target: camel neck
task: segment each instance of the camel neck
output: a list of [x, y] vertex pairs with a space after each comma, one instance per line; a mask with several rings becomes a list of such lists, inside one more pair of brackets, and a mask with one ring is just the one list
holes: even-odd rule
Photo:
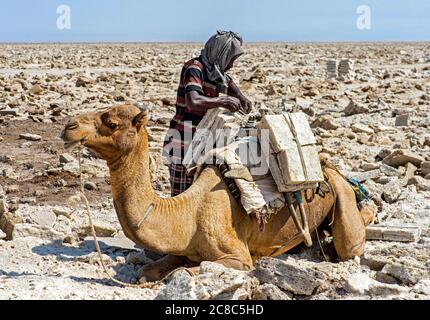
[[[192, 191], [185, 195], [169, 199], [159, 198], [153, 190], [150, 176], [148, 142], [146, 131], [142, 129], [139, 141], [131, 153], [110, 166], [111, 182], [112, 193], [116, 212], [125, 234], [133, 241], [147, 249], [164, 253], [183, 254], [183, 248], [187, 248], [191, 240], [193, 227], [189, 222], [195, 211], [190, 200], [193, 195]], [[177, 230], [182, 230], [183, 237], [173, 239], [171, 235], [177, 233]]]

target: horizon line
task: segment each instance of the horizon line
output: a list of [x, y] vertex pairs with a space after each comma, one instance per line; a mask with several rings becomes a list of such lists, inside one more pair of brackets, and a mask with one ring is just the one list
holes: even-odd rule
[[[201, 44], [206, 42], [204, 41], [4, 41], [0, 41], [0, 45], [35, 45], [42, 44], [46, 45], [67, 44]], [[315, 43], [320, 44], [365, 43], [412, 43], [430, 43], [430, 39], [428, 40], [333, 40], [335, 41], [326, 40], [270, 40], [252, 41], [244, 42], [244, 44], [252, 44], [277, 43], [282, 44], [286, 43], [301, 44], [310, 44]]]

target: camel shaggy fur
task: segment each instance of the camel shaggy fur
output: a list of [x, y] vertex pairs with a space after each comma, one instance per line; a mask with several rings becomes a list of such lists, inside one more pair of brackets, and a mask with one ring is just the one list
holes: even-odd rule
[[[90, 149], [107, 162], [109, 168], [113, 200], [117, 216], [126, 236], [143, 248], [167, 255], [155, 262], [145, 265], [139, 272], [142, 281], [153, 281], [159, 279], [168, 272], [180, 266], [197, 267], [201, 261], [214, 261], [227, 267], [243, 270], [251, 270], [258, 259], [264, 256], [277, 256], [300, 244], [304, 240], [295, 225], [287, 208], [275, 215], [268, 221], [264, 232], [260, 232], [256, 221], [245, 213], [242, 207], [232, 196], [218, 169], [214, 166], [207, 166], [194, 183], [187, 191], [173, 198], [159, 198], [152, 188], [149, 167], [148, 134], [146, 128], [149, 113], [131, 105], [120, 105], [101, 112], [85, 114], [71, 119], [66, 126], [61, 136], [67, 148], [80, 143]], [[311, 234], [326, 218], [333, 222], [331, 226], [334, 245], [336, 251], [341, 260], [346, 260], [363, 254], [365, 243], [365, 225], [373, 220], [374, 210], [368, 206], [358, 210], [354, 192], [350, 185], [338, 172], [335, 168], [323, 163], [323, 169], [328, 182], [334, 190], [323, 197], [317, 194], [307, 193], [308, 203], [306, 210]]]

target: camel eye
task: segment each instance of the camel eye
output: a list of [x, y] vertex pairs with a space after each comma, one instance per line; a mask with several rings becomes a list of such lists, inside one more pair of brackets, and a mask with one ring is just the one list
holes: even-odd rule
[[119, 126], [115, 123], [110, 122], [109, 124], [108, 122], [108, 127], [113, 130], [117, 128]]

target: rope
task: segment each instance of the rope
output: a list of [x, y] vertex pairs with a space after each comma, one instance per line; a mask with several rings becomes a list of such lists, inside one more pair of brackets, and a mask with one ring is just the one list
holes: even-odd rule
[[148, 282], [137, 284], [132, 284], [123, 282], [116, 279], [112, 277], [108, 271], [106, 266], [102, 258], [102, 254], [99, 245], [93, 223], [91, 215], [89, 201], [85, 195], [84, 188], [84, 183], [82, 171], [81, 161], [82, 147], [79, 147], [78, 158], [79, 168], [80, 190], [80, 194], [85, 203], [86, 211], [95, 245], [95, 247], [99, 257], [100, 263], [104, 271], [110, 280], [115, 283], [122, 286], [136, 288], [153, 288], [160, 284], [171, 276], [178, 271], [183, 270], [187, 272], [192, 276], [195, 276], [191, 271], [184, 267], [180, 267], [173, 270], [161, 279], [155, 282]]

